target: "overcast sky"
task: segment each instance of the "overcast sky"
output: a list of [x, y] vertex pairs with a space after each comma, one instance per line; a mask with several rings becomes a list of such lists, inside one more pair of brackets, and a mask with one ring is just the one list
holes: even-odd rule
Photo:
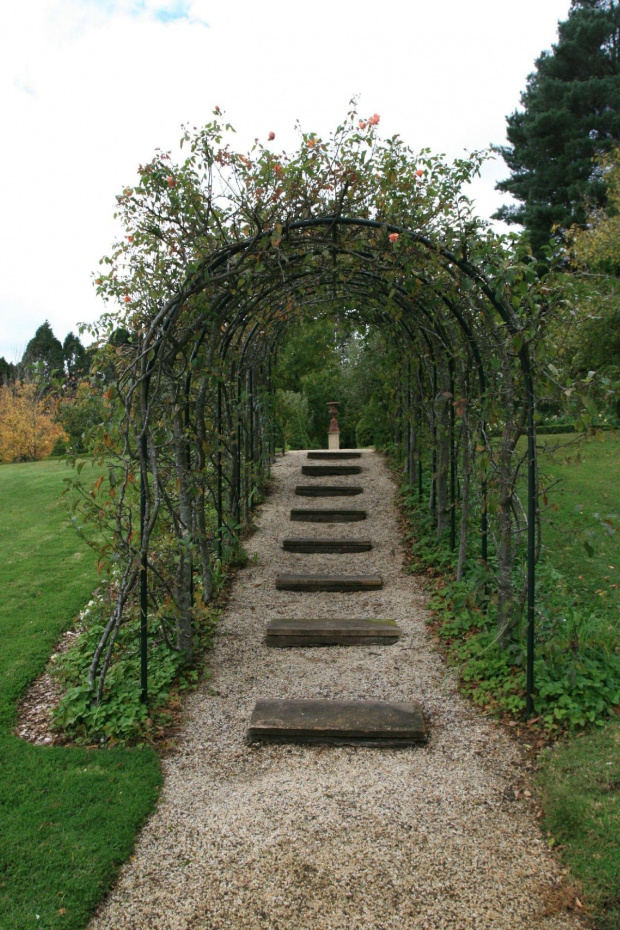
[[[115, 194], [135, 181], [137, 165], [149, 159], [156, 147], [176, 150], [182, 122], [199, 126], [219, 104], [237, 130], [237, 144], [243, 148], [272, 131], [281, 147], [296, 148], [295, 121], [300, 120], [304, 130], [326, 135], [344, 118], [350, 98], [359, 94], [361, 115], [380, 114], [382, 135], [398, 133], [416, 150], [425, 146], [451, 156], [505, 142], [505, 116], [515, 109], [536, 57], [556, 40], [558, 20], [567, 18], [571, 0], [308, 0], [58, 0], [14, 0], [3, 9], [0, 45], [1, 182], [0, 239], [0, 354], [14, 362], [45, 318], [61, 340], [81, 322], [95, 320], [104, 309], [95, 294], [91, 276], [118, 233], [113, 218]], [[501, 202], [493, 184], [507, 174], [503, 160], [495, 161], [473, 191], [479, 214], [488, 218]]]

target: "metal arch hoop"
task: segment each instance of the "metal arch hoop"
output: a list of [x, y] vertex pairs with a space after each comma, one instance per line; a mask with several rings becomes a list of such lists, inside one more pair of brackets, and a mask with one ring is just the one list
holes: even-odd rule
[[[148, 484], [147, 472], [148, 450], [148, 401], [151, 376], [161, 345], [161, 339], [155, 338], [158, 330], [167, 330], [187, 299], [201, 292], [207, 285], [206, 278], [233, 256], [246, 250], [269, 233], [264, 230], [260, 235], [250, 237], [222, 250], [196, 274], [183, 290], [168, 301], [155, 316], [147, 335], [143, 356], [140, 397], [142, 428], [139, 435], [141, 474], [140, 515], [140, 622], [142, 699], [147, 700], [147, 585], [148, 555], [145, 548], [145, 534], [147, 526]], [[534, 674], [537, 484], [534, 381], [527, 343], [523, 342], [518, 353], [524, 380], [527, 417], [528, 506], [527, 557], [527, 657], [526, 680], [526, 715], [530, 716], [533, 710]], [[329, 215], [300, 220], [283, 226], [283, 233], [322, 226], [355, 226], [363, 228], [382, 229], [405, 236], [441, 256], [446, 263], [454, 266], [477, 285], [513, 335], [520, 333], [518, 322], [510, 310], [496, 297], [483, 274], [467, 261], [460, 258], [440, 243], [434, 242], [426, 236], [396, 225], [360, 217], [347, 217], [340, 215]]]

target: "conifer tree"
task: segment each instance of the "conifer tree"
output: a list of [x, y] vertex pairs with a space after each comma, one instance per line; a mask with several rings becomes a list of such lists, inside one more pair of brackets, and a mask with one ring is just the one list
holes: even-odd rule
[[53, 372], [60, 374], [64, 373], [64, 359], [63, 346], [54, 334], [47, 319], [37, 330], [33, 338], [29, 341], [21, 363], [21, 368], [37, 368], [42, 379], [46, 380], [50, 378]]
[[71, 383], [75, 383], [88, 371], [88, 352], [82, 344], [80, 339], [70, 331], [65, 338], [63, 345], [63, 349], [64, 367], [67, 378]]
[[539, 255], [555, 229], [562, 233], [574, 224], [583, 225], [588, 204], [601, 207], [605, 202], [605, 188], [596, 160], [620, 141], [620, 9], [617, 0], [573, 0], [568, 19], [559, 24], [559, 37], [551, 52], [543, 52], [536, 62], [536, 70], [528, 77], [526, 90], [521, 95], [522, 109], [507, 117], [509, 145], [499, 149], [511, 173], [509, 178], [498, 183], [497, 189], [511, 194], [521, 203], [501, 207], [494, 217], [525, 226], [535, 255]]
[[15, 376], [15, 365], [12, 363], [7, 361], [4, 357], [0, 357], [0, 385], [7, 384], [13, 380]]

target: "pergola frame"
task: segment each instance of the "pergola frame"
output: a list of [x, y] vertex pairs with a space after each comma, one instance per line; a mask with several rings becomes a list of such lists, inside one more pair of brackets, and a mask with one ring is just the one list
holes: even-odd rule
[[[238, 256], [265, 250], [264, 244], [274, 233], [267, 229], [260, 237], [253, 236], [222, 249], [155, 315], [139, 343], [140, 427], [139, 457], [141, 481], [140, 537], [140, 615], [141, 619], [142, 691], [146, 700], [147, 686], [148, 575], [149, 570], [148, 547], [152, 528], [149, 524], [149, 475], [151, 455], [148, 448], [149, 416], [154, 377], [163, 354], [170, 354], [172, 341], [169, 336], [187, 304], [209, 289], [211, 281]], [[459, 276], [473, 282], [477, 300], [484, 300], [505, 326], [512, 337], [523, 336], [524, 325], [502, 294], [497, 292], [481, 270], [434, 239], [404, 227], [366, 218], [333, 214], [296, 221], [282, 228], [282, 237], [290, 240], [296, 233], [323, 230], [329, 232], [330, 254], [337, 262], [340, 249], [335, 233], [341, 229], [373, 230], [387, 236], [395, 233], [406, 245], [412, 243], [427, 251], [453, 277]], [[518, 352], [527, 410], [527, 699], [526, 713], [533, 712], [534, 672], [537, 475], [534, 415], [535, 397], [532, 367], [527, 339], [523, 339]], [[244, 300], [240, 307], [231, 288], [220, 290], [209, 303], [219, 311], [218, 317], [230, 307], [233, 313], [220, 342], [219, 358], [222, 368], [234, 338], [249, 325], [238, 360], [237, 393], [240, 397], [242, 373], [249, 350], [270, 322], [268, 315], [253, 321], [253, 315], [264, 308], [265, 302], [275, 303], [292, 286], [307, 286], [305, 273], [288, 280], [295, 263], [288, 254], [286, 279], [273, 282], [266, 295]], [[433, 291], [459, 328], [474, 356], [481, 394], [486, 391], [486, 377], [476, 335], [456, 303], [435, 285], [428, 274], [420, 273], [417, 277], [426, 293]], [[222, 446], [220, 442], [217, 471], [217, 556], [221, 558], [224, 526]], [[408, 306], [409, 316], [399, 321], [409, 340], [413, 342], [412, 327], [421, 325], [411, 313], [411, 298], [402, 283], [397, 285], [397, 303]], [[370, 277], [385, 290], [391, 283], [377, 271], [369, 271], [366, 266], [375, 262], [375, 256], [367, 251], [360, 256], [362, 267], [357, 276], [368, 285]], [[429, 329], [450, 348], [444, 325], [434, 317], [432, 308], [416, 299], [420, 315], [425, 317]], [[213, 329], [206, 319], [198, 325], [192, 323], [193, 359]], [[217, 389], [217, 434], [222, 435], [222, 381], [220, 377]], [[485, 559], [487, 551], [487, 512], [482, 508], [482, 552]], [[454, 547], [454, 478], [452, 474], [451, 543]], [[186, 374], [185, 393], [189, 399], [192, 370]], [[312, 285], [318, 289], [329, 286], [319, 280]], [[359, 294], [359, 282], [349, 289]], [[454, 428], [454, 408], [452, 404], [452, 424]]]
[[[374, 132], [378, 116], [359, 121], [354, 108], [328, 142], [304, 134], [298, 154], [275, 154], [257, 142], [247, 157], [222, 144], [225, 129], [218, 109], [212, 123], [184, 136], [191, 153], [178, 169], [161, 153], [140, 169], [140, 182], [117, 198], [125, 232], [97, 283], [103, 296], [123, 308], [105, 318], [108, 338], [119, 325], [127, 336], [122, 345], [104, 353], [102, 368], [107, 379], [113, 360], [111, 428], [103, 434], [101, 453], [118, 464], [117, 496], [105, 512], [94, 502], [99, 521], [107, 521], [118, 596], [90, 665], [89, 684], [96, 702], [104, 699], [105, 678], [123, 619], [139, 603], [143, 697], [146, 701], [149, 630], [161, 624], [163, 641], [191, 660], [193, 624], [199, 602], [210, 600], [214, 578], [237, 544], [276, 452], [273, 364], [289, 330], [302, 318], [332, 313], [383, 330], [399, 373], [390, 400], [396, 452], [409, 480], [423, 494], [422, 463], [430, 457], [429, 505], [439, 536], [448, 531], [450, 548], [456, 549], [457, 499], [462, 494], [457, 578], [466, 565], [469, 503], [477, 500], [480, 507], [480, 550], [489, 597], [497, 592], [498, 638], [504, 645], [525, 608], [527, 631], [526, 712], [532, 714], [534, 693], [535, 567], [540, 545], [535, 426], [535, 371], [546, 309], [544, 293], [531, 262], [475, 218], [461, 187], [478, 172], [483, 159], [476, 153], [449, 166], [426, 150], [415, 156], [397, 136], [381, 142]], [[521, 505], [518, 482], [523, 463], [528, 471], [526, 508]], [[524, 574], [516, 572], [523, 540], [527, 540]], [[525, 434], [528, 450], [516, 447]], [[139, 497], [133, 481], [139, 473]]]

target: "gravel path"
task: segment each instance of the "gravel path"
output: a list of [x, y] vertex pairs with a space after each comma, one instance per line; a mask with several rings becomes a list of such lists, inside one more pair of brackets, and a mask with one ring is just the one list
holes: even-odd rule
[[[369, 452], [362, 457], [363, 475], [349, 478], [301, 479], [305, 453], [290, 453], [274, 466], [275, 490], [258, 516], [258, 532], [247, 542], [251, 565], [239, 573], [209, 663], [213, 677], [189, 698], [178, 750], [164, 761], [165, 785], [158, 808], [142, 832], [132, 859], [123, 869], [116, 885], [89, 930], [415, 930], [569, 930], [583, 925], [557, 903], [561, 877], [535, 823], [533, 805], [526, 799], [516, 801], [511, 787], [519, 777], [519, 749], [496, 726], [479, 716], [458, 694], [424, 627], [424, 597], [414, 577], [403, 574], [392, 482], [380, 456]], [[426, 746], [403, 749], [246, 744], [245, 730], [256, 699], [263, 697], [420, 700], [429, 719], [430, 739]], [[264, 627], [270, 617], [331, 617], [395, 618], [404, 632], [398, 644], [386, 647], [268, 649], [262, 642]], [[274, 578], [278, 571], [358, 573], [381, 572], [385, 588], [377, 593], [307, 594], [275, 591]], [[324, 536], [371, 537], [374, 550], [354, 555], [301, 555], [281, 551], [284, 536]], [[369, 520], [351, 525], [291, 524], [288, 516], [291, 506], [365, 506]], [[294, 496], [296, 483], [362, 483], [366, 493], [351, 499], [313, 500]]]

